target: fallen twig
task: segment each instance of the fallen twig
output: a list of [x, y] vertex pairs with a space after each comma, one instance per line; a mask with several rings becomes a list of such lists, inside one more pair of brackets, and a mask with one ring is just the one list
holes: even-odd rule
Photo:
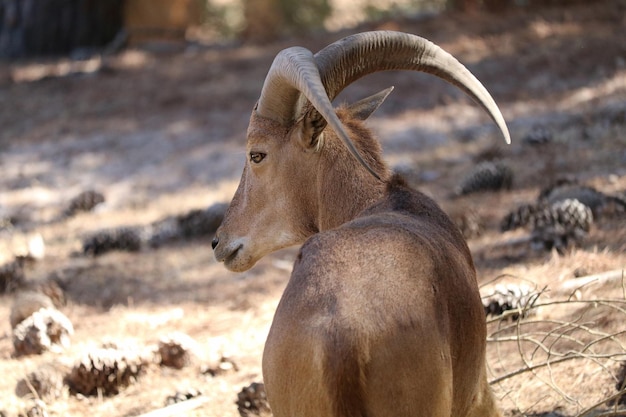
[[616, 281], [624, 278], [625, 274], [625, 269], [616, 269], [618, 270], [607, 271], [602, 273], [594, 274], [572, 279], [568, 280], [564, 282], [560, 285], [560, 289], [565, 290], [574, 290], [592, 283], [604, 283]]

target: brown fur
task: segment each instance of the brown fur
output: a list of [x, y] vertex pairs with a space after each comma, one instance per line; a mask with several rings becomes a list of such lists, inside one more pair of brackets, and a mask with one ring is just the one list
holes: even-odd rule
[[249, 269], [258, 258], [286, 244], [304, 243], [276, 312], [264, 352], [263, 367], [266, 390], [274, 416], [392, 417], [411, 416], [446, 417], [500, 417], [485, 376], [485, 320], [470, 252], [460, 232], [433, 200], [409, 188], [398, 176], [391, 176], [383, 161], [379, 143], [347, 107], [337, 112], [363, 158], [385, 181], [377, 181], [355, 159], [329, 128], [311, 142], [316, 126], [304, 117], [286, 132], [277, 124], [253, 114], [248, 137], [248, 151], [268, 153], [262, 164], [247, 163], [239, 188], [215, 240], [217, 257], [233, 270]]
[[264, 354], [264, 373], [268, 395], [276, 416], [303, 415], [320, 415], [315, 410], [293, 408], [293, 397], [301, 395], [332, 403], [333, 416], [498, 416], [486, 381], [484, 357], [485, 351], [485, 322], [470, 254], [458, 230], [434, 202], [424, 195], [410, 189], [397, 177], [389, 182], [386, 197], [343, 226], [314, 235], [304, 244], [276, 314]]

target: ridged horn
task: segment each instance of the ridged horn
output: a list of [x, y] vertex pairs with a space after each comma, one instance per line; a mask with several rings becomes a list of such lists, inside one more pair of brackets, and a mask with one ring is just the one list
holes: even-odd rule
[[482, 106], [500, 129], [506, 142], [510, 144], [510, 135], [504, 119], [496, 103], [486, 89], [474, 75], [454, 57], [435, 44], [421, 37], [406, 33], [390, 31], [374, 31], [352, 35], [331, 44], [315, 54], [315, 60], [326, 92], [330, 102], [346, 87], [363, 76], [376, 72], [391, 70], [413, 70], [432, 74], [460, 88]]
[[344, 127], [338, 118], [325, 90], [312, 52], [304, 48], [298, 47], [291, 47], [280, 52], [275, 58], [266, 77], [256, 109], [257, 114], [276, 121], [286, 126], [292, 125], [299, 116], [297, 104], [301, 94], [306, 98], [342, 140], [358, 161], [375, 177], [380, 180], [379, 175], [365, 162], [355, 147]]

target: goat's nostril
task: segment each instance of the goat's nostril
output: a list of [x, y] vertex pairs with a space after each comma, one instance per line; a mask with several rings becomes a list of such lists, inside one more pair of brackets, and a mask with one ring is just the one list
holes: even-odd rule
[[212, 249], [215, 249], [219, 242], [219, 240], [217, 236], [215, 237], [214, 237], [211, 243], [212, 247]]

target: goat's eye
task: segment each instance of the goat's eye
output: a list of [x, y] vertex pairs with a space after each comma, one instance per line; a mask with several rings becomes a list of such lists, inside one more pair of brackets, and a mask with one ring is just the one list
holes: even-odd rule
[[258, 152], [251, 152], [249, 156], [250, 156], [250, 161], [256, 164], [260, 163], [264, 158], [265, 158], [266, 154]]

